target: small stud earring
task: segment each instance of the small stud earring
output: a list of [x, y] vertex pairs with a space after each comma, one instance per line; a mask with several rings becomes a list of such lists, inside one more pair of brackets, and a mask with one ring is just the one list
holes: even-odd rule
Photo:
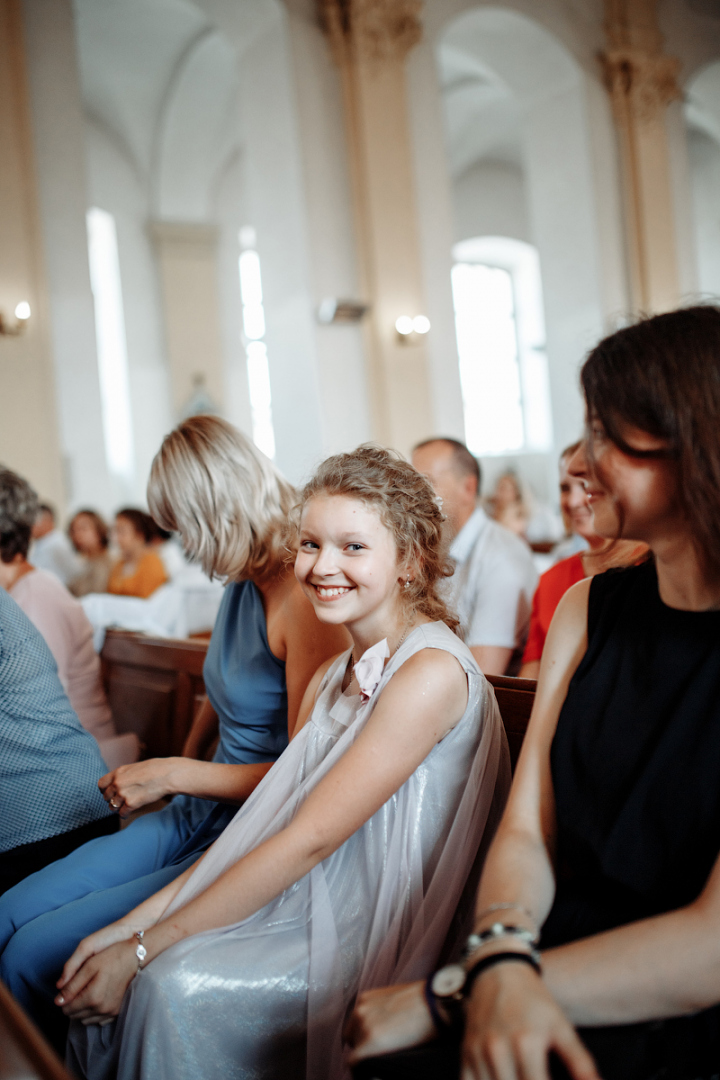
[[411, 584], [411, 579], [408, 577], [405, 582], [404, 585], [405, 590], [409, 589]]

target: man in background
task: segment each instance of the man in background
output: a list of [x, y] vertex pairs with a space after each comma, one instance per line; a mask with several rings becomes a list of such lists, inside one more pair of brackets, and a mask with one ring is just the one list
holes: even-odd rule
[[51, 572], [66, 586], [71, 578], [78, 574], [82, 568], [81, 561], [74, 552], [68, 539], [56, 526], [55, 512], [49, 504], [41, 504], [32, 529], [32, 544], [29, 555], [29, 560], [34, 567]]
[[412, 464], [428, 478], [441, 499], [451, 541], [449, 553], [455, 564], [455, 574], [446, 583], [448, 604], [460, 619], [463, 637], [485, 675], [515, 674], [518, 669], [528, 629], [532, 600], [538, 577], [529, 547], [509, 530], [491, 520], [478, 504], [481, 478], [479, 463], [462, 442], [448, 438], [435, 438], [416, 445], [412, 455]]

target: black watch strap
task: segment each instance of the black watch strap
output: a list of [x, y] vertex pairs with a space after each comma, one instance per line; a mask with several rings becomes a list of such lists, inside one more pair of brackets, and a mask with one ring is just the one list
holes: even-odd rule
[[466, 979], [462, 991], [463, 1000], [469, 997], [475, 980], [485, 971], [499, 963], [512, 962], [519, 962], [528, 964], [541, 976], [541, 968], [539, 963], [530, 953], [522, 951], [504, 951], [494, 953], [481, 959], [468, 969]]

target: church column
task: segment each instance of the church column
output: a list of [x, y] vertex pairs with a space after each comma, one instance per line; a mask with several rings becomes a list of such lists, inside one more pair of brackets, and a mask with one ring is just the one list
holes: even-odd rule
[[394, 326], [398, 317], [425, 315], [407, 96], [405, 62], [408, 52], [421, 39], [420, 0], [319, 0], [332, 51], [341, 72], [363, 296], [371, 306], [366, 322], [366, 353], [375, 439], [406, 452], [418, 440], [433, 433], [427, 358], [423, 336], [414, 333], [403, 340]]
[[632, 308], [635, 312], [657, 312], [676, 307], [680, 298], [671, 167], [666, 122], [667, 106], [681, 96], [677, 81], [679, 61], [663, 53], [663, 42], [657, 19], [657, 0], [605, 0], [607, 49], [601, 57], [612, 102], [621, 151], [626, 241]]
[[25, 46], [19, 0], [0, 0], [0, 312], [7, 331], [19, 328], [14, 312], [19, 303], [29, 303], [32, 312], [21, 333], [0, 333], [0, 463], [21, 473], [36, 487], [42, 498], [64, 504], [65, 490], [55, 408], [55, 386], [48, 326], [48, 302], [41, 238], [27, 81]]
[[193, 402], [197, 405], [206, 398], [222, 412], [225, 394], [220, 326], [217, 261], [217, 228], [201, 223], [155, 221], [150, 224], [150, 233], [156, 247], [160, 277], [173, 413], [178, 420]]

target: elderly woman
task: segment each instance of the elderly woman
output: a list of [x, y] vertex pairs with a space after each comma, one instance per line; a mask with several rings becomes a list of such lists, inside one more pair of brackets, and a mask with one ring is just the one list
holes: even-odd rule
[[100, 660], [94, 648], [92, 627], [81, 605], [52, 572], [35, 568], [28, 560], [28, 514], [37, 512], [37, 495], [26, 481], [9, 470], [0, 471], [0, 585], [6, 589], [43, 636], [56, 662], [60, 681], [82, 725], [98, 742], [103, 759], [110, 768], [138, 761], [140, 747], [137, 736], [131, 733], [117, 735], [102, 682]]
[[[198, 559], [207, 573], [228, 578], [203, 670], [208, 698], [184, 747], [189, 756], [150, 760], [116, 770], [100, 781], [106, 800], [121, 816], [170, 794], [176, 797], [163, 811], [142, 816], [115, 836], [84, 848], [25, 882], [0, 900], [0, 975], [59, 1048], [65, 1043], [66, 1021], [52, 1003], [62, 966], [84, 937], [120, 917], [182, 874], [213, 842], [287, 746], [307, 684], [320, 663], [345, 647], [346, 636], [340, 628], [320, 624], [287, 563], [286, 522], [297, 497], [293, 488], [245, 436], [220, 418], [199, 415], [186, 421], [167, 436], [152, 466], [147, 497], [155, 519], [164, 527], [181, 535], [188, 555]], [[219, 721], [219, 744], [212, 762], [191, 759], [204, 753], [217, 733]]]
[[92, 593], [106, 593], [113, 562], [109, 549], [109, 530], [103, 518], [96, 512], [90, 509], [83, 509], [76, 512], [68, 527], [68, 534], [75, 551], [81, 556], [83, 569], [69, 581], [68, 587], [73, 596], [80, 597]]

